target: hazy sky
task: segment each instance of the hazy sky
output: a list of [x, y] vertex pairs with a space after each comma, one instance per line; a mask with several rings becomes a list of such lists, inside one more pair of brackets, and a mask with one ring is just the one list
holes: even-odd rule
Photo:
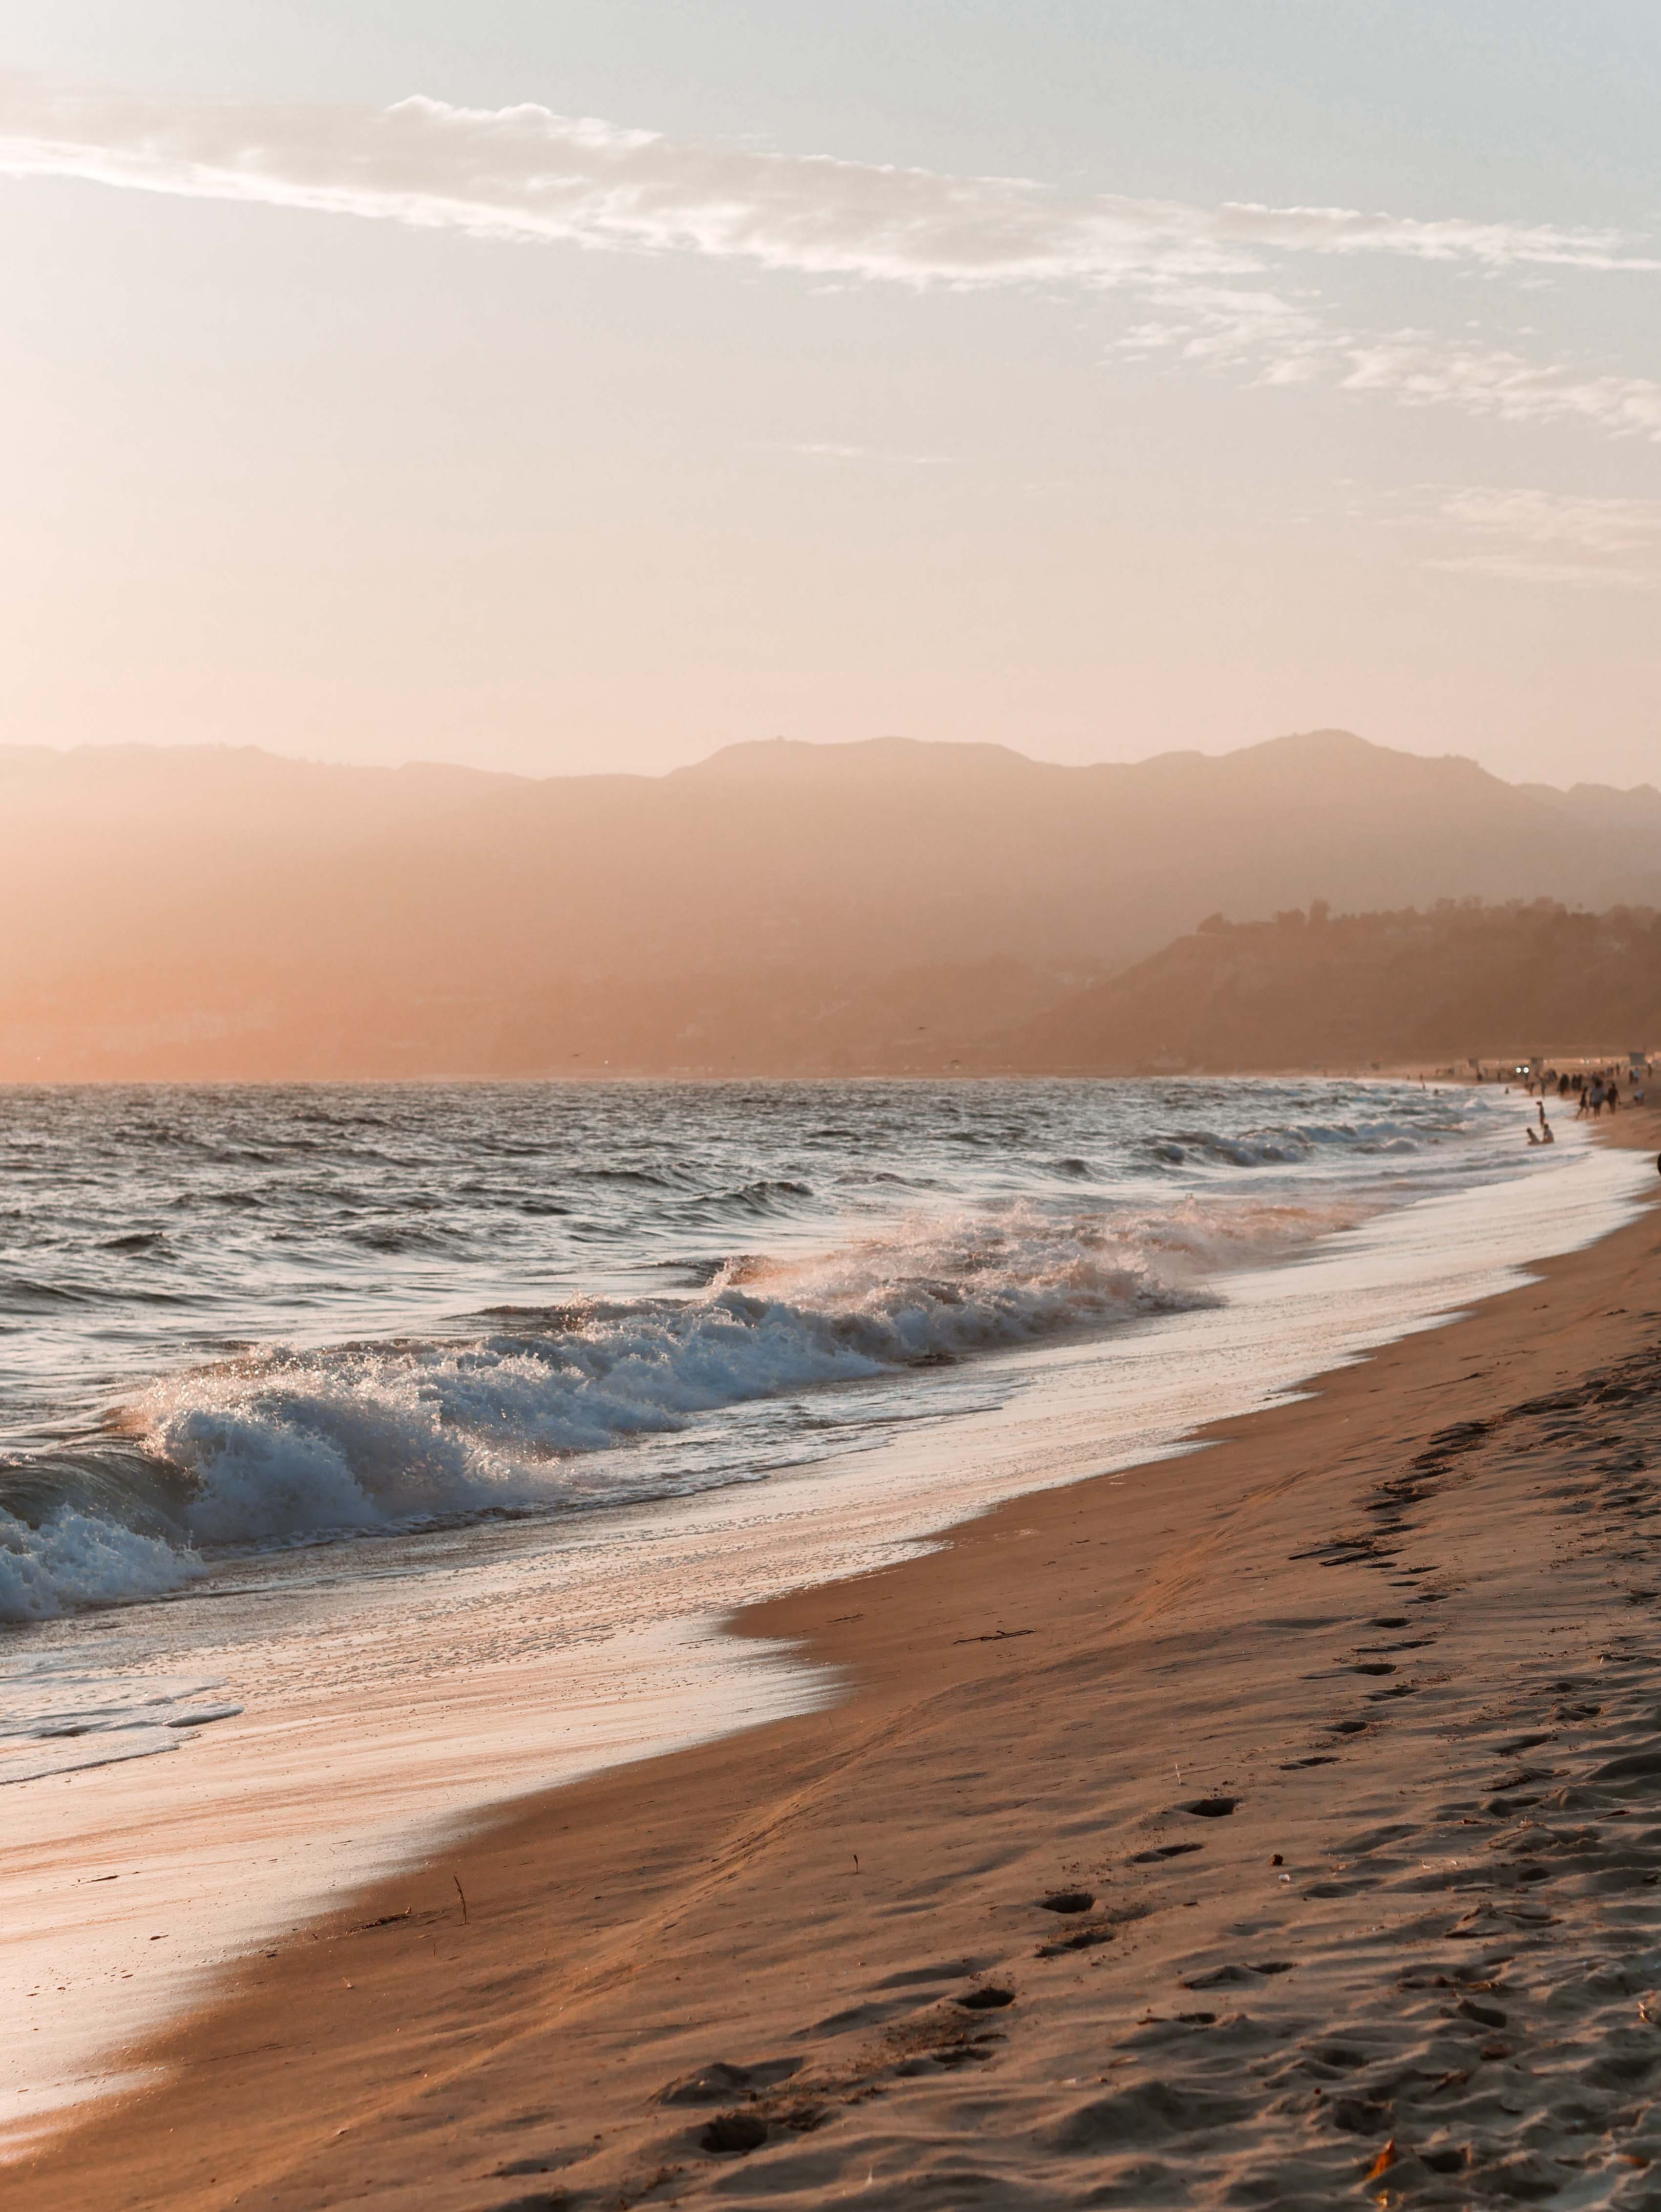
[[442, 757], [533, 771], [668, 768], [737, 738], [989, 738], [1052, 759], [1124, 758], [1326, 725], [1551, 781], [1661, 780], [1661, 20], [1647, 0], [0, 0], [0, 737], [21, 742], [226, 740], [333, 759]]

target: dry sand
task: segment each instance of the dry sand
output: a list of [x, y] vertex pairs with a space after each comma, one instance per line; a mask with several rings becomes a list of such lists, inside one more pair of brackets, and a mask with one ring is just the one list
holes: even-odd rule
[[[1640, 1222], [1466, 1317], [1324, 1380], [1308, 1401], [1226, 1425], [1196, 1456], [1019, 1501], [961, 1529], [940, 1554], [756, 1611], [742, 1632], [794, 1638], [849, 1673], [843, 1705], [522, 1803], [422, 1874], [393, 1881], [264, 1958], [149, 2053], [155, 2086], [102, 2105], [5, 2180], [7, 2208], [381, 2207], [478, 2212], [684, 2203], [931, 2207], [1555, 2203], [1661, 2205], [1661, 1213]], [[1630, 1113], [1610, 1134], [1655, 1146], [1657, 1115]]]

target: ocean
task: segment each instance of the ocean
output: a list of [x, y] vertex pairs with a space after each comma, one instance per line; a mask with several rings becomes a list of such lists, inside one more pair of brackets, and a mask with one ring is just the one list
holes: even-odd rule
[[1516, 1144], [1491, 1094], [1311, 1083], [1043, 1083], [36, 1091], [0, 1095], [0, 1620], [15, 1623], [179, 1591], [252, 1554], [515, 1516], [556, 1516], [751, 1480], [844, 1447], [865, 1425], [937, 1413], [965, 1361], [1208, 1303], [1224, 1269], [1272, 1261], [1389, 1206], [1508, 1170]]
[[[835, 1697], [839, 1685], [793, 1655], [719, 1636], [738, 1604], [904, 1556], [1001, 1497], [1179, 1455], [1204, 1421], [1274, 1401], [1317, 1372], [1517, 1279], [1530, 1259], [1586, 1242], [1626, 1218], [1644, 1163], [1593, 1146], [1567, 1122], [1550, 1154], [1525, 1152], [1522, 1098], [1396, 1081], [1159, 1080], [221, 1087], [0, 1091], [0, 1790], [13, 1850], [0, 1887], [0, 1943], [36, 2027], [0, 2078], [0, 2129], [40, 2122], [222, 1960], [513, 1795]], [[186, 1893], [188, 1935], [149, 1948]]]

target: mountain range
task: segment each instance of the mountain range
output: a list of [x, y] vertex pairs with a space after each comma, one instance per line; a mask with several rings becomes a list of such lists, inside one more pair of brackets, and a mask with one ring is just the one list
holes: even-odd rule
[[1463, 757], [1425, 758], [1329, 730], [1277, 738], [1220, 757], [1177, 752], [1132, 765], [1054, 766], [995, 745], [741, 744], [667, 776], [514, 777], [435, 765], [385, 769], [320, 765], [241, 748], [0, 748], [0, 1079], [198, 1079], [619, 1073], [796, 1073], [1079, 1064], [1078, 1022], [1102, 988], [1211, 915], [1243, 921], [1324, 902], [1334, 910], [1426, 908], [1439, 900], [1548, 901], [1593, 908], [1661, 902], [1661, 792], [1508, 784]]

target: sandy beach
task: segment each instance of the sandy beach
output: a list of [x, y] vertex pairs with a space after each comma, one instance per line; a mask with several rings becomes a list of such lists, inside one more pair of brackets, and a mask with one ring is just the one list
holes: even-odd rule
[[1661, 575], [1661, 373], [1654, 356], [1661, 6], [863, 4], [58, 0], [10, 9], [0, 58], [9, 623], [0, 690], [0, 2212], [827, 2212], [1661, 2209], [1661, 815], [1654, 611]]
[[[1194, 1455], [1012, 1502], [961, 1528], [933, 1555], [750, 1611], [735, 1626], [842, 1670], [849, 1693], [837, 1705], [519, 1803], [417, 1875], [397, 1877], [255, 1961], [135, 2063], [146, 2086], [95, 2105], [6, 2177], [13, 2207], [387, 2206], [474, 2212], [733, 2199], [765, 2203], [1330, 2205], [1362, 2187], [1378, 2203], [1661, 2203], [1648, 2094], [1661, 2058], [1661, 1753], [1655, 1749], [1653, 1461], [1661, 1435], [1661, 1221], [1653, 1211], [1597, 1245], [1541, 1265], [1528, 1285], [1323, 1379], [1303, 1401], [1220, 1426]], [[1623, 1115], [1613, 1139], [1653, 1149], [1661, 1115]]]

